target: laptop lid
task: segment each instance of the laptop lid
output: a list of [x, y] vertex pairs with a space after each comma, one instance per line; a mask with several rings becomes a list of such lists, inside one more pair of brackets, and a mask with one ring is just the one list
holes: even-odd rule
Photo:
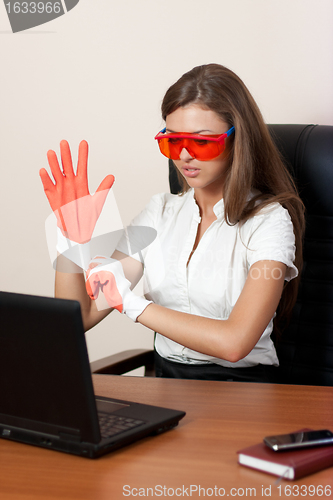
[[[95, 399], [79, 301], [76, 301], [4, 292], [0, 292], [0, 315], [1, 319], [0, 342], [0, 437], [7, 438], [91, 457], [100, 455], [154, 432], [158, 432], [175, 426], [185, 413], [180, 411], [99, 397]], [[122, 418], [141, 419], [143, 423], [131, 431], [127, 431], [109, 439], [101, 438], [100, 427], [95, 400], [103, 413], [115, 413]]]
[[75, 301], [10, 293], [0, 291], [0, 314], [1, 320], [0, 343], [0, 422], [51, 434], [72, 436], [84, 441], [97, 443], [101, 440], [94, 395], [87, 351], [79, 303]]

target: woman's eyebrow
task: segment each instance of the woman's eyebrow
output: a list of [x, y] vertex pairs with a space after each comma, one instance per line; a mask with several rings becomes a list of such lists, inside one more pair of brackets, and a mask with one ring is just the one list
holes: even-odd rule
[[[193, 132], [188, 132], [189, 134], [198, 135], [204, 132], [212, 132], [212, 131], [208, 129], [205, 129], [201, 130]], [[170, 129], [166, 128], [166, 132], [171, 133], [177, 134], [178, 133], [186, 133], [184, 132], [177, 132]]]

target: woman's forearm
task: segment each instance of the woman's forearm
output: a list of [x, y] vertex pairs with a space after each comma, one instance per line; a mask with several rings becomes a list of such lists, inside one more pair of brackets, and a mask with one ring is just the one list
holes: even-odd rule
[[[105, 317], [111, 310], [107, 304], [102, 304], [100, 301], [98, 307], [95, 301], [91, 300], [86, 290], [84, 277], [82, 269], [72, 262], [62, 256], [58, 256], [56, 276], [55, 279], [55, 297], [71, 300], [76, 300], [80, 302], [83, 323], [85, 331], [89, 330]], [[104, 296], [101, 294], [100, 300], [103, 300]]]
[[237, 361], [248, 353], [241, 353], [233, 337], [228, 320], [220, 320], [207, 318], [177, 311], [165, 308], [156, 304], [150, 304], [138, 318], [138, 322], [176, 342], [198, 352], [212, 356], [222, 358], [232, 362]]
[[[138, 322], [151, 329], [182, 345], [195, 351], [232, 362], [238, 361], [250, 353], [260, 338], [273, 316], [279, 303], [283, 287], [286, 268], [284, 264], [272, 261], [261, 261], [253, 265], [251, 269], [256, 269], [258, 273], [250, 273], [242, 292], [230, 314], [228, 319], [213, 319], [176, 311], [154, 304], [150, 304], [137, 319]], [[279, 279], [275, 279], [276, 269], [280, 269]]]

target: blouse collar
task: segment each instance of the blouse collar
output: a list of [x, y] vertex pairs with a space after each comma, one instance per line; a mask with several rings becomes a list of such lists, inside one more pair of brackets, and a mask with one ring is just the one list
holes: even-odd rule
[[[224, 218], [224, 200], [223, 198], [220, 200], [214, 205], [213, 210], [218, 220], [220, 220]], [[195, 199], [194, 193], [194, 189], [191, 189], [191, 193], [190, 197], [192, 201], [195, 218], [196, 217], [200, 222], [201, 220], [199, 207]]]

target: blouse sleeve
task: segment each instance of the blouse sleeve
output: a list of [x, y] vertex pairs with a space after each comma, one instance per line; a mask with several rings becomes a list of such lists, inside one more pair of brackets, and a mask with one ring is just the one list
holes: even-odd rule
[[284, 263], [287, 267], [285, 280], [289, 281], [298, 275], [298, 271], [294, 264], [296, 247], [295, 246], [295, 238], [292, 221], [288, 211], [279, 204], [274, 204], [261, 210], [253, 219], [253, 224], [251, 233], [248, 242], [247, 260], [249, 268], [257, 261], [266, 260], [274, 260]]

